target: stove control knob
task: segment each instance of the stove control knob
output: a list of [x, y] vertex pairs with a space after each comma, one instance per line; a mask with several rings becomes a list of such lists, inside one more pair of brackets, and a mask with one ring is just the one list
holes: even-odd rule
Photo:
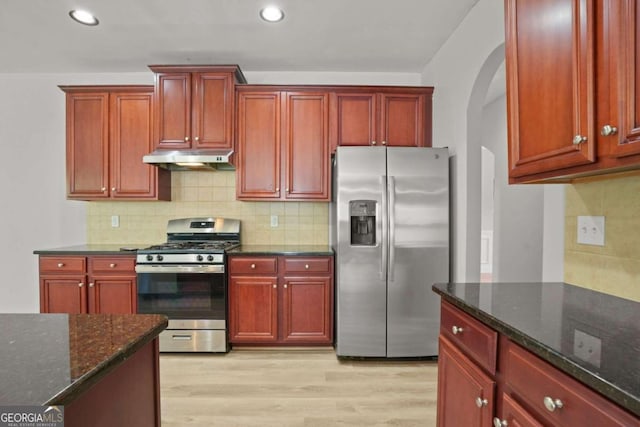
[[197, 255], [196, 259], [198, 260], [196, 261], [203, 261], [204, 257], [201, 255]]
[[156, 259], [158, 260], [156, 261], [161, 261], [163, 260], [163, 256], [161, 255], [157, 255]]
[[153, 260], [153, 256], [151, 255], [147, 255], [146, 258], [147, 261], [151, 261]]
[[215, 259], [214, 258], [213, 255], [208, 255], [207, 258], [208, 261], [211, 262]]

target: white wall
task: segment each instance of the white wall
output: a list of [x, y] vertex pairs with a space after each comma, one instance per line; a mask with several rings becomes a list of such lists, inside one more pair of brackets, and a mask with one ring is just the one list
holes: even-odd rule
[[[106, 84], [153, 84], [153, 73], [143, 73], [110, 74], [0, 74], [0, 142], [4, 161], [0, 172], [3, 200], [0, 210], [0, 265], [3, 275], [0, 287], [0, 312], [37, 312], [39, 308], [38, 274], [37, 257], [32, 251], [86, 243], [86, 202], [66, 201], [65, 148], [65, 97], [57, 85]], [[279, 84], [340, 84], [419, 85], [421, 77], [418, 73], [315, 73], [250, 72], [246, 70], [245, 75], [250, 83]]]
[[[480, 227], [480, 154], [484, 98], [495, 73], [504, 59], [504, 2], [493, 0], [480, 0], [440, 50], [426, 66], [422, 74], [422, 85], [434, 85], [434, 146], [449, 146], [452, 157], [452, 209], [453, 281], [479, 281]], [[540, 251], [563, 246], [563, 233], [557, 231], [563, 222], [563, 204], [560, 200], [561, 187], [550, 189], [545, 188], [533, 204], [540, 204], [541, 219], [536, 222], [535, 241], [528, 251], [538, 253], [538, 258], [543, 258], [545, 265], [534, 263], [539, 275], [543, 272], [545, 280], [562, 280], [562, 254], [553, 249], [543, 257]], [[503, 162], [497, 151], [492, 150], [496, 156], [496, 164], [501, 163], [506, 168], [506, 145], [505, 141]], [[506, 127], [501, 130], [506, 133]]]

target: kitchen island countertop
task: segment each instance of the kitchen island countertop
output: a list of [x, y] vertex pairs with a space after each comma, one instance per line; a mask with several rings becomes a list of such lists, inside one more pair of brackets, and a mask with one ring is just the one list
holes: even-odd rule
[[[433, 285], [433, 290], [445, 300], [469, 314], [577, 380], [582, 382], [627, 410], [640, 416], [640, 303], [564, 283], [446, 283]], [[591, 358], [584, 360], [576, 356], [577, 340], [586, 334], [597, 338], [601, 344], [599, 361], [595, 352]]]
[[102, 378], [125, 361], [157, 336], [167, 325], [167, 317], [158, 315], [63, 314], [26, 314], [0, 314], [0, 405], [66, 405], [72, 402]]

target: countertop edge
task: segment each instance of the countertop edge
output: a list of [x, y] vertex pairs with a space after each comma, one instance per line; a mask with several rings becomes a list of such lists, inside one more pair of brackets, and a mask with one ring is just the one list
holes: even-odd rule
[[561, 354], [515, 328], [497, 319], [484, 311], [469, 305], [462, 300], [437, 288], [437, 284], [432, 286], [432, 290], [448, 302], [502, 334], [560, 370], [571, 377], [595, 390], [608, 399], [635, 415], [640, 417], [640, 397], [633, 396], [610, 383], [596, 376], [584, 368], [568, 359]]
[[150, 342], [160, 334], [168, 325], [168, 320], [165, 316], [164, 321], [159, 323], [154, 327], [150, 329], [136, 340], [128, 345], [121, 348], [108, 359], [99, 364], [94, 368], [83, 375], [71, 384], [52, 397], [48, 400], [42, 403], [43, 406], [52, 405], [67, 405], [73, 402], [79, 396], [104, 377], [119, 366], [142, 347]]

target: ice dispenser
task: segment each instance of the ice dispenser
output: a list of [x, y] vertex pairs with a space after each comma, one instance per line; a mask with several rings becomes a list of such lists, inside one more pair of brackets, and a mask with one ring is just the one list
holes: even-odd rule
[[375, 246], [376, 242], [376, 202], [372, 200], [355, 200], [349, 202], [349, 212], [351, 224], [351, 245], [360, 246]]

